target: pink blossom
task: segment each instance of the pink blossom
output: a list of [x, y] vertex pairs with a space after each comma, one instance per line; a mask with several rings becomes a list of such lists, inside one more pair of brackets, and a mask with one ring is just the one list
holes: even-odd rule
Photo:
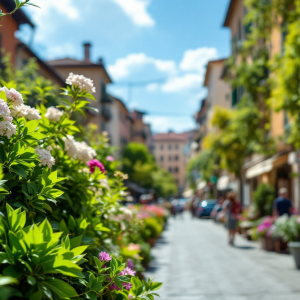
[[110, 261], [111, 259], [110, 255], [108, 253], [104, 252], [100, 252], [99, 256], [99, 260], [102, 261]]
[[140, 246], [138, 244], [130, 243], [128, 246], [128, 250], [131, 251], [140, 251]]
[[115, 158], [114, 160], [114, 157], [110, 156], [107, 156], [106, 159], [107, 161], [114, 162]]
[[133, 271], [131, 268], [127, 267], [123, 270], [125, 274], [126, 275], [135, 276], [136, 272], [137, 271]]
[[133, 297], [130, 293], [128, 296], [128, 299], [132, 299]]
[[95, 169], [95, 167], [98, 167], [99, 168], [101, 172], [105, 173], [106, 171], [102, 163], [100, 162], [96, 159], [92, 159], [92, 160], [88, 162], [88, 165], [90, 169], [91, 174], [92, 173], [94, 173]]
[[[132, 288], [132, 284], [130, 283], [123, 283], [123, 285], [126, 289], [128, 291]], [[131, 298], [127, 297], [130, 299], [133, 299]]]

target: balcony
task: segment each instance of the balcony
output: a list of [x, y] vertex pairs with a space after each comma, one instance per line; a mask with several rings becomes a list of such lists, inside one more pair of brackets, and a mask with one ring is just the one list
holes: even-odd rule
[[105, 121], [109, 121], [111, 119], [112, 115], [110, 109], [108, 107], [102, 106], [101, 111], [101, 115]]

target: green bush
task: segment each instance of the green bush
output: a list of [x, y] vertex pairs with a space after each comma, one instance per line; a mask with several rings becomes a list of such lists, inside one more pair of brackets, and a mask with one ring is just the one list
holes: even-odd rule
[[275, 199], [275, 189], [271, 186], [268, 184], [260, 184], [257, 189], [254, 193], [254, 205], [256, 210], [260, 217], [266, 216], [268, 215], [272, 215], [273, 203]]
[[148, 237], [151, 238], [158, 238], [161, 233], [163, 230], [163, 228], [160, 222], [159, 222], [157, 218], [146, 218], [144, 221], [145, 225], [145, 228], [148, 232]]

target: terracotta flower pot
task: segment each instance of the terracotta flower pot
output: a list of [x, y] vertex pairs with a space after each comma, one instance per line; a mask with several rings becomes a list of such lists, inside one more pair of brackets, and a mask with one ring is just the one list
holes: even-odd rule
[[275, 246], [275, 251], [278, 253], [286, 253], [288, 248], [287, 243], [288, 242], [284, 242], [282, 238], [277, 238], [274, 240]]
[[266, 251], [275, 251], [275, 245], [274, 240], [270, 237], [265, 236], [260, 239], [261, 243], [261, 248]]

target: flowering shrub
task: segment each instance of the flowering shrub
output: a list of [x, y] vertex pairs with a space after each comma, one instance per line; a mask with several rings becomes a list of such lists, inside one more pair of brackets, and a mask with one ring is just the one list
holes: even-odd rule
[[272, 232], [273, 218], [269, 216], [267, 216], [261, 220], [261, 222], [257, 227], [257, 231], [258, 237], [271, 236]]
[[300, 241], [300, 217], [298, 216], [291, 216], [290, 218], [286, 215], [280, 216], [282, 217], [277, 218], [274, 224], [274, 227], [273, 236], [278, 237], [280, 237], [287, 242], [294, 241]]
[[141, 248], [132, 248], [132, 237], [141, 225], [132, 216], [132, 212], [119, 204], [125, 191], [122, 181], [127, 177], [123, 173], [107, 174], [101, 161], [105, 161], [106, 153], [104, 157], [86, 141], [76, 139], [73, 135], [80, 131], [71, 117], [74, 112], [84, 113], [88, 106], [87, 98], [94, 99], [90, 92], [95, 92], [91, 81], [75, 74], [69, 76], [67, 83], [72, 84], [63, 89], [64, 100], [60, 106], [46, 108], [42, 103], [37, 109], [27, 106], [21, 94], [14, 88], [2, 87], [0, 93], [0, 160], [3, 170], [0, 186], [1, 213], [0, 222], [0, 275], [0, 285], [1, 299], [8, 299], [15, 296], [30, 299], [57, 299], [83, 297], [91, 299], [154, 299], [154, 291], [161, 287], [160, 283], [140, 281], [133, 270], [127, 265], [130, 259], [140, 261]]

